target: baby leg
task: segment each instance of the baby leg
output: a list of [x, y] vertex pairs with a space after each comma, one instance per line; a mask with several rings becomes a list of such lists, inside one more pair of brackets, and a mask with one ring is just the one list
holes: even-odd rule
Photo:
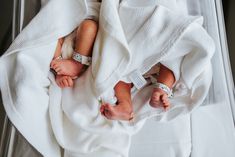
[[131, 99], [131, 86], [133, 85], [123, 82], [120, 81], [115, 87], [114, 90], [115, 90], [115, 94], [118, 100], [116, 105], [114, 106], [106, 103], [101, 106], [100, 111], [106, 118], [113, 120], [131, 120], [133, 117], [133, 109]]
[[54, 55], [53, 59], [55, 59], [59, 57], [60, 55], [61, 57], [61, 51], [64, 40], [64, 38], [60, 38], [57, 43], [56, 49]]
[[[98, 28], [97, 24], [95, 21], [91, 20], [84, 20], [80, 25], [78, 29], [77, 28], [77, 33], [75, 43], [75, 51], [84, 56], [92, 56], [92, 51]], [[60, 75], [65, 75], [74, 77], [79, 76], [82, 72], [85, 65], [84, 65], [79, 62], [78, 62], [71, 58], [72, 59], [53, 60], [51, 64], [51, 68], [52, 68]]]
[[[165, 111], [166, 110], [170, 107], [170, 103], [169, 102], [167, 93], [165, 93], [162, 89], [158, 88], [154, 88], [152, 94], [151, 98], [150, 103], [151, 106], [156, 108], [160, 107], [164, 107]], [[159, 74], [157, 78], [157, 81], [165, 85], [171, 89], [175, 81], [175, 77], [173, 72], [169, 69], [168, 68], [161, 64]]]

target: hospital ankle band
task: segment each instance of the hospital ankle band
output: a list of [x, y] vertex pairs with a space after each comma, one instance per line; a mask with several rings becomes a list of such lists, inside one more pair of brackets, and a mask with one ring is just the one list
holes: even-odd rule
[[153, 83], [153, 84], [155, 88], [159, 88], [163, 90], [168, 96], [169, 98], [173, 97], [173, 95], [172, 91], [169, 87], [164, 84], [160, 83], [156, 82], [158, 83]]
[[82, 63], [80, 64], [88, 65], [88, 67], [91, 63], [91, 59], [92, 61], [91, 57], [84, 56], [76, 52], [75, 53], [74, 51], [73, 56], [72, 58], [76, 61]]

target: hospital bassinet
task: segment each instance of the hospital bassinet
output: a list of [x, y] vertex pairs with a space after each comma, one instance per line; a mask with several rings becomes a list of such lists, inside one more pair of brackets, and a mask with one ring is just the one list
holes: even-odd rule
[[[130, 157], [153, 157], [157, 156], [166, 157], [170, 156], [173, 157], [205, 157], [219, 157], [224, 156], [229, 157], [235, 154], [233, 148], [235, 147], [234, 126], [235, 112], [234, 87], [229, 58], [224, 24], [221, 0], [186, 0], [189, 13], [193, 15], [204, 15], [204, 26], [213, 38], [216, 44], [216, 52], [213, 58], [213, 65], [214, 75], [213, 80], [209, 94], [203, 105], [195, 112], [193, 114], [181, 117], [171, 122], [162, 124], [150, 119], [138, 134], [134, 136], [130, 152]], [[7, 118], [7, 115], [4, 122], [3, 132], [1, 136], [0, 155], [2, 157], [41, 157], [42, 155], [26, 141], [22, 135], [17, 131]], [[13, 21], [13, 28], [12, 33], [15, 37], [20, 31], [40, 9], [41, 3], [39, 0], [14, 0]]]

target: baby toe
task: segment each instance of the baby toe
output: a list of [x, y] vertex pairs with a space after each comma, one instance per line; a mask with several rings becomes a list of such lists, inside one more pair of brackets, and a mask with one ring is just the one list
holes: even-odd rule
[[167, 97], [166, 99], [162, 99], [163, 104], [164, 103], [168, 103], [169, 101]]
[[155, 108], [159, 106], [159, 105], [158, 101], [156, 101], [152, 99], [151, 98], [150, 105]]
[[63, 89], [65, 87], [65, 83], [63, 79], [61, 77], [60, 84]]
[[159, 101], [160, 99], [160, 97], [158, 96], [154, 96], [150, 99], [152, 99], [152, 101]]
[[68, 83], [69, 87], [73, 87], [74, 83], [72, 79], [68, 79]]
[[111, 105], [109, 104], [105, 104], [104, 107], [105, 105], [105, 110], [112, 111], [113, 110]]
[[104, 115], [106, 118], [111, 120], [112, 118], [112, 113], [108, 110], [104, 110]]
[[60, 67], [55, 67], [57, 68], [53, 68], [57, 73], [62, 70], [61, 69]]
[[50, 65], [52, 68], [55, 64], [54, 60], [52, 60], [50, 64]]
[[64, 87], [62, 86], [64, 86], [62, 81], [59, 81], [58, 84], [59, 87], [62, 88]]
[[57, 61], [58, 60], [53, 60], [51, 63], [51, 67], [57, 67], [59, 65]]
[[104, 111], [105, 109], [104, 105], [101, 105], [100, 110], [101, 114], [104, 115]]
[[68, 76], [64, 76], [64, 81], [65, 79], [68, 87], [72, 87], [73, 86], [73, 82], [72, 78]]
[[166, 110], [167, 109], [170, 107], [170, 103], [169, 102], [165, 102], [164, 104], [163, 102], [163, 106]]
[[68, 86], [68, 82], [67, 79], [63, 79], [62, 81], [65, 88], [66, 87]]

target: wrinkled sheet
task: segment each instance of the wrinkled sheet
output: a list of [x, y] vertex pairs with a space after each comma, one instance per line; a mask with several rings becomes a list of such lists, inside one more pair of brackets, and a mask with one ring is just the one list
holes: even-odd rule
[[[53, 52], [53, 48], [55, 47], [56, 41], [55, 39], [58, 39], [58, 37], [63, 36], [71, 31], [75, 25], [74, 23], [74, 25], [66, 29], [63, 28], [63, 31], [59, 32], [57, 32], [58, 34], [54, 32], [53, 36], [49, 37], [47, 33], [43, 41], [41, 37], [41, 39], [33, 44], [31, 40], [29, 43], [27, 38], [34, 37], [27, 33], [27, 28], [31, 27], [27, 27], [25, 32], [26, 36], [26, 39], [24, 38], [17, 43], [17, 39], [16, 41], [9, 50], [6, 54], [2, 63], [10, 67], [13, 66], [9, 63], [15, 60], [16, 59], [17, 60], [16, 65], [17, 68], [16, 73], [16, 82], [17, 80], [20, 82], [16, 92], [16, 96], [14, 101], [18, 104], [29, 104], [28, 100], [32, 100], [32, 102], [38, 99], [39, 100], [43, 100], [45, 101], [45, 105], [49, 98], [45, 99], [47, 97], [47, 93], [45, 93], [45, 88], [49, 87], [48, 86], [49, 82], [48, 83], [49, 80], [44, 78], [44, 76], [48, 76], [47, 75], [46, 71], [48, 71], [49, 64], [53, 54], [50, 53], [50, 56], [48, 56], [48, 51]], [[122, 123], [112, 122], [108, 121], [102, 117], [98, 117], [95, 121], [91, 121], [94, 124], [88, 123], [85, 122], [89, 122], [89, 119], [92, 119], [92, 116], [88, 117], [81, 123], [77, 122], [76, 118], [79, 118], [77, 120], [80, 120], [80, 118], [84, 118], [82, 114], [81, 117], [77, 117], [76, 112], [77, 110], [73, 110], [73, 107], [71, 103], [70, 102], [71, 106], [63, 106], [64, 102], [63, 100], [62, 103], [62, 107], [63, 109], [60, 108], [61, 106], [57, 106], [61, 104], [57, 102], [53, 102], [50, 104], [58, 105], [56, 106], [50, 106], [51, 111], [53, 111], [54, 112], [50, 112], [50, 118], [52, 122], [52, 127], [57, 139], [62, 146], [64, 147], [68, 147], [68, 151], [69, 149], [73, 150], [73, 146], [75, 149], [77, 144], [71, 143], [71, 140], [67, 141], [69, 138], [65, 140], [63, 137], [58, 135], [66, 135], [63, 133], [67, 132], [69, 136], [65, 136], [66, 138], [70, 136], [71, 134], [71, 128], [76, 127], [81, 127], [80, 129], [84, 129], [86, 130], [84, 131], [89, 133], [94, 131], [95, 133], [99, 132], [103, 132], [110, 131], [110, 128], [115, 128], [114, 130], [118, 133], [116, 134], [110, 135], [109, 138], [113, 136], [116, 138], [118, 137], [115, 135], [119, 135], [123, 137], [127, 137], [125, 142], [123, 143], [129, 143], [129, 134], [139, 129], [142, 125], [137, 125], [140, 121], [153, 116], [158, 116], [157, 120], [169, 120], [181, 114], [184, 114], [190, 112], [193, 108], [194, 107], [200, 105], [201, 102], [202, 104], [203, 98], [205, 96], [208, 89], [209, 83], [210, 85], [210, 77], [208, 77], [209, 79], [206, 79], [201, 82], [197, 80], [199, 84], [193, 84], [196, 95], [199, 100], [196, 100], [188, 109], [185, 105], [180, 106], [183, 109], [176, 111], [177, 105], [173, 106], [171, 110], [167, 113], [163, 113], [162, 110], [155, 110], [154, 112], [150, 111], [154, 109], [150, 108], [142, 108], [136, 112], [137, 117], [135, 121], [134, 122], [134, 126], [131, 125], [131, 127], [126, 123], [120, 122]], [[188, 47], [184, 47], [185, 52], [181, 52], [181, 54], [177, 57], [180, 57], [180, 55], [184, 55], [190, 52], [190, 51], [189, 47], [198, 49], [200, 53], [201, 51], [202, 53], [202, 49], [213, 53], [213, 48], [211, 49], [209, 48], [214, 47], [210, 45], [211, 44], [210, 39], [207, 35], [203, 30], [198, 22], [195, 22], [196, 23], [189, 26], [193, 29], [189, 29], [182, 34], [178, 34], [178, 35], [182, 35], [180, 39], [181, 39], [182, 43], [181, 43], [177, 41], [177, 42], [176, 46], [171, 46], [174, 44], [168, 47], [173, 47], [175, 51], [179, 49], [182, 50], [182, 45], [185, 45], [184, 42], [188, 40], [193, 38], [191, 35], [191, 31], [194, 32], [201, 32], [202, 37], [206, 37], [205, 38], [208, 43], [209, 40], [209, 47], [207, 43], [205, 47], [204, 43], [205, 41], [201, 41], [197, 46], [188, 44]], [[191, 75], [188, 79], [186, 73], [184, 77], [185, 77], [184, 80], [180, 80], [180, 76], [179, 72], [177, 73], [177, 64], [175, 64], [176, 66], [171, 68], [169, 64], [169, 66], [174, 72], [178, 79], [177, 79], [181, 84], [182, 85], [178, 87], [183, 87], [182, 84], [185, 84], [187, 88], [191, 88], [193, 82], [197, 75], [203, 78], [203, 73], [201, 68], [195, 72], [196, 76]], [[101, 87], [104, 86], [99, 81], [103, 79], [105, 79], [98, 76], [97, 75], [94, 86], [97, 87], [98, 91], [95, 91], [94, 97], [95, 97], [94, 102], [96, 101], [97, 103], [97, 94], [99, 98], [99, 96], [103, 96], [103, 91], [105, 94], [105, 87]], [[99, 143], [104, 143], [104, 148], [109, 150], [106, 155], [110, 153], [118, 154], [120, 154], [114, 151], [116, 150], [121, 150], [117, 147], [113, 145], [113, 148], [109, 148], [111, 144], [107, 144], [109, 141], [107, 141], [101, 138], [103, 140], [99, 140], [101, 136], [97, 138], [94, 139]], [[210, 75], [210, 57], [213, 55], [209, 53], [208, 57], [203, 56], [202, 59], [202, 65], [209, 65], [208, 68], [202, 69], [204, 70], [208, 70], [207, 76], [209, 73]], [[69, 119], [63, 117], [63, 122], [67, 120], [66, 124], [61, 123], [60, 119], [57, 117], [62, 115], [64, 114], [60, 111], [64, 111], [66, 116], [66, 108], [68, 113], [72, 111], [72, 109], [74, 114], [75, 112], [75, 117], [71, 113], [71, 117], [69, 113], [67, 115]], [[90, 80], [85, 77], [89, 77], [89, 73], [91, 76], [92, 69], [88, 69], [87, 73], [82, 77], [78, 81], [78, 85], [81, 80], [85, 82], [87, 82]], [[56, 94], [60, 94], [60, 88], [59, 90], [56, 86], [52, 86], [50, 87], [50, 96], [54, 96], [51, 93]], [[87, 153], [94, 151], [92, 148], [92, 145], [88, 145], [88, 148], [85, 144], [84, 147], [77, 151], [84, 151]], [[27, 95], [28, 94], [26, 89], [30, 90], [35, 89], [36, 89], [37, 93], [35, 91], [35, 97], [33, 96], [29, 99]], [[150, 64], [144, 66], [146, 66], [142, 71], [143, 73], [145, 72], [152, 66], [153, 62], [146, 62]], [[199, 87], [205, 86], [206, 91], [201, 93], [201, 90], [200, 93], [202, 95], [197, 95], [199, 91], [197, 91]], [[128, 81], [128, 77], [123, 74], [123, 76], [112, 77], [118, 80], [119, 79], [123, 79]], [[132, 68], [139, 67], [143, 67], [143, 66], [138, 64], [142, 62], [134, 62]], [[93, 92], [88, 90], [90, 89], [94, 89], [92, 85], [91, 87], [89, 83], [84, 85], [88, 86], [87, 87], [88, 93], [92, 93]], [[171, 59], [170, 61], [163, 57], [162, 62], [168, 65], [167, 62], [172, 63]], [[46, 113], [46, 106], [44, 106], [43, 110], [35, 110], [36, 111], [40, 113]], [[137, 98], [136, 102], [140, 102], [139, 104], [143, 106], [147, 106], [142, 101], [144, 100], [138, 100]], [[93, 120], [94, 120], [94, 116], [97, 118], [97, 111], [92, 109], [93, 113]], [[63, 94], [75, 92], [70, 90], [66, 90], [61, 93]], [[24, 51], [24, 53], [21, 52], [17, 54], [16, 58], [15, 58], [14, 54], [14, 51]], [[147, 93], [145, 90], [142, 90], [142, 93], [137, 91], [137, 95], [140, 94]], [[164, 12], [165, 10], [165, 6], [161, 7], [159, 7], [160, 9], [159, 10]], [[95, 59], [99, 60], [101, 58], [97, 57], [94, 57], [94, 63], [98, 63]], [[44, 41], [51, 41], [49, 40], [53, 41], [49, 44], [45, 45]], [[126, 155], [128, 151], [129, 150], [124, 150], [122, 155]], [[64, 131], [61, 127], [61, 125], [63, 129], [65, 127], [63, 125], [67, 126], [68, 130]], [[97, 68], [93, 68], [93, 74], [98, 73], [94, 70], [97, 70]], [[54, 95], [57, 99], [52, 100], [53, 101], [60, 101], [57, 96]], [[120, 147], [123, 147], [122, 142], [124, 141], [119, 141]], [[37, 52], [45, 52], [42, 58], [42, 54], [38, 54]], [[25, 98], [23, 97], [27, 97], [27, 102], [23, 99], [17, 99], [20, 98]], [[131, 71], [133, 69], [129, 68], [130, 72], [126, 72], [126, 75], [128, 75]], [[115, 80], [114, 83], [110, 83], [111, 88], [109, 89], [112, 89], [112, 85], [115, 85]], [[145, 89], [147, 89], [147, 91], [151, 91], [151, 86]], [[45, 68], [44, 66], [40, 67], [37, 63], [45, 65]], [[6, 95], [4, 101], [7, 102], [8, 97]], [[84, 134], [79, 138], [84, 138], [86, 133], [82, 133]], [[70, 143], [70, 144], [63, 145], [65, 141]], [[185, 100], [185, 96], [183, 99], [179, 100], [178, 99], [178, 104], [180, 104], [179, 102], [184, 99]], [[64, 101], [67, 103], [72, 100], [68, 98], [68, 101]], [[6, 90], [7, 88], [5, 85], [2, 89]], [[61, 21], [58, 25], [62, 28]], [[172, 53], [170, 48], [168, 55]], [[40, 73], [34, 69], [40, 69]], [[105, 152], [106, 154], [106, 150], [102, 150], [103, 154]], [[11, 73], [7, 76], [15, 75]], [[176, 103], [171, 103], [174, 104], [172, 105], [177, 104], [177, 101], [175, 100]], [[12, 110], [9, 106], [8, 111]], [[109, 28], [109, 32], [113, 30]], [[106, 46], [101, 43], [100, 44], [105, 47]], [[98, 69], [102, 71], [102, 67]], [[38, 84], [37, 80], [41, 80]], [[93, 140], [90, 144], [94, 144]], [[21, 74], [26, 74], [22, 77]], [[30, 81], [32, 81], [32, 84], [29, 84]], [[14, 85], [15, 84], [11, 85], [14, 89]], [[17, 107], [21, 107], [17, 109], [23, 108], [22, 106]], [[78, 19], [77, 24], [78, 26], [79, 21]], [[103, 55], [102, 57], [108, 57], [104, 55]], [[14, 57], [6, 57], [8, 56], [14, 56]], [[94, 126], [98, 128], [93, 129]], [[192, 23], [193, 23], [193, 21], [188, 20]], [[121, 42], [125, 41], [126, 40], [121, 40]], [[36, 77], [39, 75], [41, 78]], [[90, 97], [89, 96], [89, 101], [91, 101]], [[40, 104], [43, 101], [39, 101]], [[27, 110], [23, 111], [27, 113]], [[81, 140], [77, 141], [81, 143]], [[108, 37], [109, 34], [106, 32]], [[178, 95], [179, 97], [183, 95]], [[147, 113], [152, 113], [150, 114], [145, 114]], [[32, 123], [32, 121], [34, 120], [30, 119]], [[106, 12], [109, 8], [105, 8], [107, 9]], [[31, 46], [35, 46], [36, 47], [31, 47]], [[185, 101], [186, 102], [185, 104], [189, 102]], [[107, 126], [108, 127], [103, 127], [103, 126]], [[54, 29], [56, 28], [52, 28], [50, 29]], [[112, 32], [108, 33], [112, 34]], [[36, 36], [38, 35], [40, 34], [36, 34]], [[197, 40], [199, 39], [195, 39], [193, 40]], [[200, 55], [196, 57], [200, 57]], [[95, 106], [96, 108], [97, 110], [97, 106]], [[88, 111], [92, 113], [90, 110]], [[69, 125], [72, 123], [73, 125]], [[74, 135], [78, 137], [80, 136]], [[54, 39], [55, 41], [51, 40]], [[96, 45], [99, 45], [99, 41], [98, 44]], [[42, 109], [42, 106], [40, 106], [41, 108]], [[29, 116], [30, 114], [26, 115]], [[76, 125], [73, 124], [74, 122]], [[11, 93], [14, 94], [14, 92]], [[147, 100], [144, 101], [147, 102]], [[116, 24], [115, 27], [117, 26]], [[26, 42], [23, 41], [25, 40]], [[44, 45], [46, 46], [41, 46]], [[149, 56], [144, 56], [147, 57]], [[127, 60], [129, 59], [128, 57]], [[162, 60], [157, 60], [160, 61]], [[193, 66], [192, 69], [194, 68]], [[29, 109], [28, 112], [30, 111]], [[73, 139], [75, 138], [70, 138]]]

